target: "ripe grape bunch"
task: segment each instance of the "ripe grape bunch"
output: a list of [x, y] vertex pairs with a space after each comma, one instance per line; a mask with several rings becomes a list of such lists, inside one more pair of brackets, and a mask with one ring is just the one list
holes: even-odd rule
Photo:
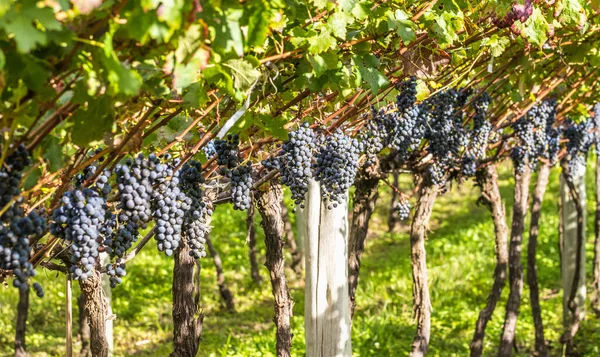
[[433, 155], [433, 162], [428, 167], [429, 177], [432, 183], [436, 185], [444, 185], [448, 173], [453, 167], [463, 165], [460, 153], [462, 148], [467, 146], [469, 142], [469, 136], [462, 124], [462, 109], [470, 93], [469, 91], [464, 91], [451, 89], [451, 90], [441, 92], [432, 97], [428, 98], [422, 105], [422, 120], [427, 123], [424, 137], [428, 142], [427, 151]]
[[[557, 151], [559, 142], [558, 138], [559, 132], [552, 129], [555, 116], [555, 105], [550, 102], [541, 102], [530, 109], [525, 115], [512, 125], [517, 142], [511, 155], [515, 164], [515, 167], [518, 172], [523, 172], [526, 164], [535, 169], [539, 156], [547, 157], [549, 150]], [[553, 147], [548, 147], [552, 141]]]
[[252, 184], [252, 167], [249, 161], [245, 164], [241, 164], [241, 160], [238, 149], [239, 141], [239, 136], [236, 134], [227, 134], [227, 140], [215, 140], [215, 148], [217, 155], [217, 163], [221, 167], [220, 172], [231, 180], [231, 197], [234, 210], [245, 210], [249, 208], [251, 204], [251, 198], [250, 196]]
[[543, 135], [544, 137], [539, 146], [540, 155], [548, 160], [550, 165], [554, 165], [558, 160], [558, 154], [560, 150], [560, 139], [562, 132], [559, 128], [555, 128], [554, 125], [556, 117], [557, 103], [555, 99], [546, 100], [541, 103], [539, 111], [545, 122], [544, 125]]
[[221, 168], [221, 174], [226, 174], [230, 170], [234, 168], [239, 165], [240, 161], [239, 153], [238, 149], [239, 141], [239, 136], [236, 134], [228, 134], [226, 140], [214, 140], [214, 146], [217, 157], [217, 163]]
[[116, 217], [117, 222], [110, 221], [109, 223], [118, 227], [117, 231], [106, 239], [104, 244], [108, 249], [109, 254], [114, 257], [122, 257], [125, 253], [139, 237], [139, 230], [145, 228], [152, 217], [151, 200], [154, 190], [153, 186], [164, 167], [153, 153], [146, 159], [142, 153], [132, 159], [127, 159], [123, 164], [119, 164], [115, 167], [117, 190], [119, 197], [119, 202], [117, 206], [118, 213]]
[[231, 179], [231, 197], [234, 210], [245, 210], [249, 209], [252, 203], [251, 196], [251, 190], [253, 182], [252, 175], [252, 164], [249, 160], [246, 164], [241, 164], [229, 172], [227, 176]]
[[[21, 173], [25, 167], [31, 163], [28, 152], [22, 144], [15, 148], [13, 153], [6, 158], [0, 170], [0, 207], [4, 208], [9, 205], [0, 216], [0, 270], [11, 270], [15, 276], [13, 286], [22, 290], [29, 289], [27, 279], [36, 275], [33, 265], [28, 261], [31, 252], [30, 239], [36, 235], [42, 234], [46, 227], [46, 220], [38, 212], [33, 211], [26, 215], [22, 205], [23, 199], [18, 197], [21, 193], [20, 185]], [[38, 296], [43, 297], [43, 290], [39, 284], [35, 282], [34, 286]]]
[[[506, 28], [511, 27], [513, 30], [514, 24], [518, 19], [521, 23], [525, 23], [530, 16], [532, 15], [533, 11], [533, 5], [531, 0], [525, 0], [523, 4], [516, 2], [513, 3], [510, 10], [501, 18], [495, 16], [492, 21], [494, 25], [500, 28]], [[515, 32], [518, 29], [514, 28]]]
[[313, 158], [313, 152], [315, 149], [315, 134], [309, 127], [307, 122], [298, 129], [288, 134], [288, 140], [282, 144], [281, 149], [277, 157], [274, 158], [275, 165], [270, 167], [268, 161], [262, 162], [269, 169], [279, 168], [281, 176], [281, 182], [290, 188], [292, 199], [296, 204], [304, 208], [304, 201], [308, 188], [309, 181], [312, 177], [311, 167]]
[[331, 209], [341, 204], [346, 197], [348, 190], [353, 183], [358, 167], [358, 162], [360, 150], [358, 141], [347, 136], [339, 129], [334, 134], [323, 138], [317, 148], [316, 160], [313, 167], [315, 179], [320, 183], [323, 201], [327, 203], [327, 208]]
[[187, 243], [190, 248], [189, 254], [196, 259], [206, 256], [205, 246], [204, 248], [206, 234], [208, 234], [210, 228], [208, 224], [213, 211], [204, 200], [204, 193], [201, 186], [204, 182], [204, 178], [202, 174], [202, 167], [200, 163], [192, 160], [184, 165], [180, 172], [180, 178], [181, 188], [186, 197], [185, 201], [187, 209], [185, 210], [183, 232]]
[[[185, 199], [185, 195], [180, 188], [180, 172], [173, 169], [179, 164], [179, 160], [177, 159], [165, 164], [156, 165], [161, 174], [159, 184], [153, 195], [152, 202], [153, 215], [156, 225], [156, 232], [155, 237], [157, 241], [157, 247], [159, 251], [163, 252], [168, 256], [172, 256], [175, 250], [179, 247], [181, 240], [182, 226], [184, 222], [184, 210], [188, 209]], [[164, 159], [169, 160], [169, 156]]]
[[125, 265], [121, 258], [117, 258], [114, 264], [109, 263], [106, 267], [106, 272], [109, 277], [109, 280], [111, 288], [115, 288], [118, 285], [122, 283], [122, 279], [126, 274]]
[[594, 124], [592, 120], [588, 120], [578, 123], [568, 120], [566, 123], [566, 128], [564, 131], [564, 136], [568, 141], [566, 145], [568, 156], [568, 167], [569, 175], [573, 175], [580, 174], [585, 169], [588, 151], [597, 138], [594, 137], [593, 128]]
[[409, 219], [411, 206], [408, 200], [404, 198], [403, 198], [395, 205], [394, 210], [398, 215], [400, 219], [400, 220], [404, 220]]
[[390, 111], [388, 112], [384, 109], [377, 111], [373, 106], [372, 111], [372, 117], [366, 125], [365, 129], [358, 135], [367, 157], [366, 166], [371, 165], [375, 162], [375, 158], [386, 146], [397, 151], [396, 156], [398, 160], [403, 161], [408, 157], [409, 151], [413, 150], [417, 148], [424, 134], [424, 128], [420, 120], [420, 107], [416, 104], [416, 78], [412, 77], [397, 86], [400, 92], [396, 99], [396, 111]]
[[52, 215], [53, 221], [50, 225], [51, 234], [71, 242], [71, 261], [72, 265], [70, 268], [75, 280], [85, 280], [92, 276], [94, 267], [98, 256], [99, 241], [102, 240], [100, 228], [104, 225], [107, 210], [105, 199], [95, 190], [91, 188], [74, 189], [65, 193], [61, 199], [62, 205], [55, 209]]
[[484, 92], [481, 96], [476, 99], [474, 103], [475, 115], [473, 121], [473, 129], [470, 133], [470, 141], [462, 158], [461, 173], [466, 176], [471, 176], [475, 175], [478, 160], [484, 159], [492, 127], [491, 123], [487, 119], [487, 113], [491, 100], [491, 99], [487, 92]]

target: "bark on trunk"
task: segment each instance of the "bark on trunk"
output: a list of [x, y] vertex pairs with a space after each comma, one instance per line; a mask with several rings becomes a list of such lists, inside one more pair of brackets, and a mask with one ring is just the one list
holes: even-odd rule
[[81, 350], [79, 354], [80, 357], [91, 357], [90, 342], [90, 330], [85, 310], [85, 296], [82, 292], [78, 299], [79, 321], [79, 336], [81, 343]]
[[594, 254], [593, 267], [592, 303], [592, 308], [596, 314], [600, 316], [600, 153], [597, 153], [596, 166], [596, 201], [595, 224]]
[[301, 251], [298, 247], [293, 230], [289, 215], [289, 212], [285, 204], [282, 201], [282, 216], [284, 227], [285, 242], [289, 247], [292, 258], [291, 268], [293, 269], [296, 274], [300, 275], [302, 271], [303, 256]]
[[276, 344], [276, 352], [278, 357], [287, 357], [291, 356], [290, 352], [291, 346], [291, 339], [290, 322], [292, 314], [292, 303], [286, 280], [283, 250], [284, 240], [284, 225], [282, 219], [282, 200], [283, 194], [280, 185], [273, 185], [266, 191], [259, 191], [256, 195], [256, 206], [262, 218], [261, 224], [265, 234], [266, 258], [265, 265], [270, 273], [270, 277], [275, 304]]
[[248, 251], [249, 256], [252, 280], [257, 284], [258, 284], [262, 281], [262, 277], [260, 276], [257, 259], [256, 238], [256, 230], [254, 224], [254, 219], [255, 217], [254, 206], [249, 207], [246, 222], [247, 231], [246, 242], [248, 244], [249, 252]]
[[494, 272], [494, 282], [488, 298], [487, 303], [480, 313], [477, 321], [474, 335], [470, 345], [470, 357], [481, 357], [483, 353], [483, 341], [485, 337], [485, 331], [488, 323], [491, 319], [506, 283], [508, 259], [508, 250], [507, 246], [508, 238], [508, 227], [506, 221], [506, 216], [505, 207], [501, 197], [497, 181], [497, 176], [496, 167], [490, 165], [477, 172], [477, 181], [481, 189], [482, 194], [479, 201], [488, 207], [492, 216], [495, 230], [495, 246], [496, 264]]
[[173, 306], [172, 313], [174, 329], [173, 332], [173, 351], [170, 356], [173, 357], [195, 357], [198, 351], [204, 316], [199, 311], [194, 278], [195, 260], [189, 253], [190, 250], [187, 244], [183, 243], [175, 254], [174, 259], [173, 279], [172, 288]]
[[106, 336], [106, 309], [105, 302], [102, 295], [102, 280], [99, 272], [94, 269], [92, 276], [85, 280], [79, 281], [80, 287], [85, 297], [85, 312], [88, 318], [88, 322], [90, 329], [90, 349], [94, 357], [108, 357], [109, 348]]
[[19, 299], [17, 307], [17, 320], [16, 327], [15, 344], [15, 348], [14, 357], [25, 357], [29, 355], [26, 351], [26, 325], [28, 316], [30, 287], [28, 287], [25, 290], [19, 289]]
[[530, 294], [530, 299], [535, 330], [535, 349], [538, 357], [546, 357], [548, 353], [546, 346], [540, 303], [538, 282], [536, 258], [537, 244], [537, 240], [539, 232], [539, 221], [541, 214], [542, 203], [548, 182], [550, 171], [550, 166], [545, 164], [541, 164], [538, 173], [537, 181], [532, 200], [531, 218], [527, 258], [527, 282], [529, 286]]
[[[395, 207], [398, 203], [398, 195], [396, 191], [392, 190], [389, 210], [388, 221], [388, 232], [392, 232], [395, 228], [399, 221], [399, 218], [397, 214], [394, 210]], [[399, 175], [397, 171], [392, 172], [393, 178], [393, 186], [398, 188], [399, 180]]]
[[507, 357], [512, 355], [512, 351], [515, 339], [516, 324], [520, 308], [520, 304], [523, 286], [523, 267], [521, 262], [522, 244], [525, 217], [527, 212], [528, 204], [529, 186], [531, 175], [531, 170], [527, 165], [522, 173], [515, 172], [514, 202], [509, 251], [509, 281], [510, 291], [506, 306], [505, 319], [498, 354], [499, 357]]
[[216, 270], [217, 283], [219, 288], [220, 295], [224, 302], [228, 310], [233, 311], [235, 310], [235, 302], [234, 295], [228, 287], [225, 278], [223, 270], [222, 261], [219, 254], [212, 243], [212, 239], [208, 233], [205, 237], [207, 246], [212, 257]]
[[410, 352], [409, 357], [422, 357], [426, 355], [430, 338], [431, 316], [431, 304], [428, 283], [425, 243], [428, 225], [438, 190], [438, 186], [426, 184], [422, 186], [411, 228], [410, 236], [411, 250], [411, 259], [413, 283], [413, 309], [417, 322], [417, 328]]
[[378, 196], [377, 192], [379, 179], [366, 179], [360, 179], [355, 181], [355, 190], [353, 200], [353, 209], [349, 240], [348, 277], [350, 308], [351, 316], [353, 316], [356, 305], [356, 293], [361, 264], [361, 257], [364, 250], [364, 246], [368, 231], [369, 222], [375, 208]]

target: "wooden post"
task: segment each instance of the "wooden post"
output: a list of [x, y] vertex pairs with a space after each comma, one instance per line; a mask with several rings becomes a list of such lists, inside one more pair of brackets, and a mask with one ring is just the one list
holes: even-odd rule
[[[572, 339], [579, 324], [573, 324], [574, 320], [581, 322], [585, 315], [584, 311], [586, 294], [585, 273], [585, 247], [584, 240], [586, 236], [586, 212], [585, 169], [578, 172], [570, 172], [574, 188], [576, 188], [583, 217], [578, 217], [578, 209], [565, 178], [561, 175], [562, 226], [563, 238], [561, 256], [561, 270], [563, 293], [563, 320], [566, 330], [576, 329], [573, 331], [567, 331], [564, 339], [567, 343], [567, 349], [571, 345]], [[573, 311], [577, 312], [579, 316], [573, 316]], [[579, 223], [581, 227], [577, 228]], [[578, 223], [579, 219], [583, 220]]]
[[66, 294], [65, 293], [66, 311], [65, 321], [66, 325], [66, 357], [73, 357], [72, 332], [72, 285], [71, 276], [68, 272], [66, 275], [66, 282], [65, 286]]
[[332, 210], [327, 209], [327, 203], [321, 201], [319, 189], [317, 182], [310, 182], [305, 211], [306, 235], [306, 311], [306, 323], [307, 357], [325, 356], [332, 357], [350, 357], [352, 352], [351, 345], [351, 323], [348, 290], [348, 206], [347, 199]]
[[321, 196], [319, 183], [311, 179], [303, 212], [303, 219], [299, 220], [304, 223], [304, 227], [301, 231], [303, 232], [305, 252], [305, 325], [306, 357], [320, 356], [319, 351], [319, 340], [317, 328], [317, 324], [319, 319], [317, 301], [317, 288], [319, 245], [319, 225], [321, 209]]

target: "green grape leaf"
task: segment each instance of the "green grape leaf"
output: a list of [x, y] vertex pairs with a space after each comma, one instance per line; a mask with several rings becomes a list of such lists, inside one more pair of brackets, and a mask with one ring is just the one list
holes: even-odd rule
[[74, 123], [71, 130], [71, 139], [74, 144], [80, 147], [85, 148], [93, 146], [102, 141], [106, 133], [111, 133], [114, 120], [114, 115], [112, 111], [113, 104], [108, 96], [104, 96], [99, 99], [91, 100], [87, 108], [80, 107], [69, 119]]
[[200, 108], [204, 106], [208, 101], [208, 97], [206, 89], [204, 83], [198, 82], [192, 84], [186, 88], [186, 91], [183, 97], [185, 104], [193, 108]]
[[264, 4], [260, 3], [259, 5], [254, 8], [252, 12], [249, 16], [248, 24], [247, 45], [252, 47], [255, 46], [263, 46], [265, 42], [269, 28], [270, 16], [271, 12], [267, 10]]
[[330, 52], [320, 54], [316, 55], [308, 55], [308, 60], [311, 64], [314, 70], [316, 77], [322, 76], [327, 70], [336, 69], [338, 65], [338, 54]]
[[338, 6], [342, 6], [341, 7], [344, 12], [351, 12], [354, 8], [358, 2], [358, 0], [338, 0], [337, 3]]
[[337, 43], [334, 37], [332, 37], [329, 31], [325, 28], [323, 28], [320, 34], [316, 36], [309, 37], [308, 40], [309, 45], [309, 49], [308, 49], [311, 54], [318, 54], [326, 51], [332, 48], [336, 47]]
[[387, 78], [380, 72], [374, 67], [369, 66], [365, 66], [365, 61], [361, 58], [355, 55], [354, 61], [363, 80], [367, 82], [373, 94], [377, 94], [381, 87], [387, 84]]
[[348, 15], [342, 12], [338, 12], [333, 13], [329, 18], [327, 22], [327, 27], [333, 35], [341, 39], [346, 39], [346, 28], [348, 21]]
[[231, 69], [234, 80], [234, 85], [235, 89], [243, 93], [247, 92], [258, 78], [261, 76], [261, 72], [257, 69], [248, 61], [244, 59], [234, 59], [228, 61], [223, 64], [224, 67]]
[[320, 9], [326, 8], [328, 6], [329, 0], [312, 0], [312, 1], [317, 8]]
[[62, 167], [64, 162], [63, 159], [62, 147], [58, 138], [54, 136], [48, 136], [42, 140], [41, 145], [41, 149], [42, 157], [48, 160], [48, 167], [51, 172], [55, 172], [59, 171]]
[[405, 45], [412, 41], [416, 39], [416, 32], [415, 34], [416, 25], [411, 21], [409, 16], [404, 11], [400, 10], [396, 10], [395, 12], [389, 11], [386, 13], [387, 17], [388, 27], [390, 30], [394, 30], [401, 38]]
[[112, 43], [113, 35], [112, 31], [105, 34], [103, 53], [103, 62], [108, 73], [107, 77], [110, 83], [111, 90], [115, 93], [122, 93], [128, 95], [134, 95], [138, 93], [142, 83], [142, 78], [137, 71], [126, 68], [119, 60], [116, 53], [114, 51]]
[[510, 43], [509, 39], [505, 37], [499, 37], [496, 33], [489, 38], [485, 38], [482, 42], [482, 45], [488, 47], [493, 57], [500, 57], [504, 52], [507, 47]]
[[531, 15], [525, 23], [525, 26], [522, 33], [530, 42], [537, 45], [541, 47], [547, 40], [547, 34], [549, 27], [547, 22], [543, 14], [539, 8], [535, 7]]
[[583, 25], [586, 20], [586, 16], [581, 3], [577, 0], [562, 0], [558, 2], [557, 7], [561, 9], [559, 17], [559, 22], [570, 25], [579, 26]]

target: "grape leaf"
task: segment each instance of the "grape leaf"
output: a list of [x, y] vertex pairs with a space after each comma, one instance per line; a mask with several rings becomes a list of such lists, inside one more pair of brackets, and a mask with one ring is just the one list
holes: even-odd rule
[[363, 80], [367, 82], [373, 94], [377, 94], [380, 88], [386, 84], [387, 84], [387, 78], [380, 72], [376, 68], [369, 66], [370, 67], [365, 66], [365, 62], [361, 57], [356, 56], [354, 61]]
[[394, 30], [401, 38], [405, 45], [412, 41], [416, 39], [416, 35], [415, 30], [416, 26], [410, 19], [407, 13], [401, 10], [397, 10], [394, 12], [388, 10], [387, 15], [388, 26], [390, 30]]
[[142, 83], [142, 78], [136, 71], [126, 68], [119, 60], [116, 53], [114, 51], [112, 43], [113, 35], [112, 31], [105, 34], [103, 53], [103, 62], [108, 73], [107, 77], [111, 85], [110, 88], [115, 93], [122, 93], [128, 95], [133, 95], [137, 94]]
[[247, 92], [254, 83], [260, 76], [260, 71], [253, 66], [250, 62], [244, 59], [235, 59], [227, 61], [222, 65], [229, 68], [233, 71], [232, 75], [234, 79], [234, 85], [235, 89], [243, 93]]
[[54, 136], [48, 136], [42, 140], [41, 145], [41, 149], [42, 157], [48, 160], [49, 164], [48, 167], [51, 172], [56, 172], [62, 168], [63, 164], [63, 157], [62, 148], [60, 142], [58, 138]]
[[549, 28], [546, 20], [543, 14], [539, 8], [535, 7], [531, 15], [526, 22], [522, 33], [530, 42], [535, 44], [541, 47], [547, 40], [547, 32]]
[[308, 55], [308, 60], [313, 67], [316, 77], [320, 77], [328, 70], [337, 68], [338, 64], [338, 56], [336, 53], [328, 52], [324, 53], [312, 56], [313, 55]]
[[100, 141], [104, 138], [105, 133], [110, 133], [114, 122], [114, 115], [112, 111], [113, 104], [107, 96], [90, 101], [88, 108], [81, 107], [72, 115], [70, 119], [73, 123], [71, 131], [71, 139], [74, 144], [82, 148], [91, 147], [95, 142]]
[[336, 47], [337, 44], [335, 38], [331, 36], [330, 32], [327, 28], [323, 28], [320, 34], [316, 36], [309, 37], [308, 40], [309, 45], [309, 49], [308, 49], [311, 54], [318, 54], [326, 51], [332, 48]]

